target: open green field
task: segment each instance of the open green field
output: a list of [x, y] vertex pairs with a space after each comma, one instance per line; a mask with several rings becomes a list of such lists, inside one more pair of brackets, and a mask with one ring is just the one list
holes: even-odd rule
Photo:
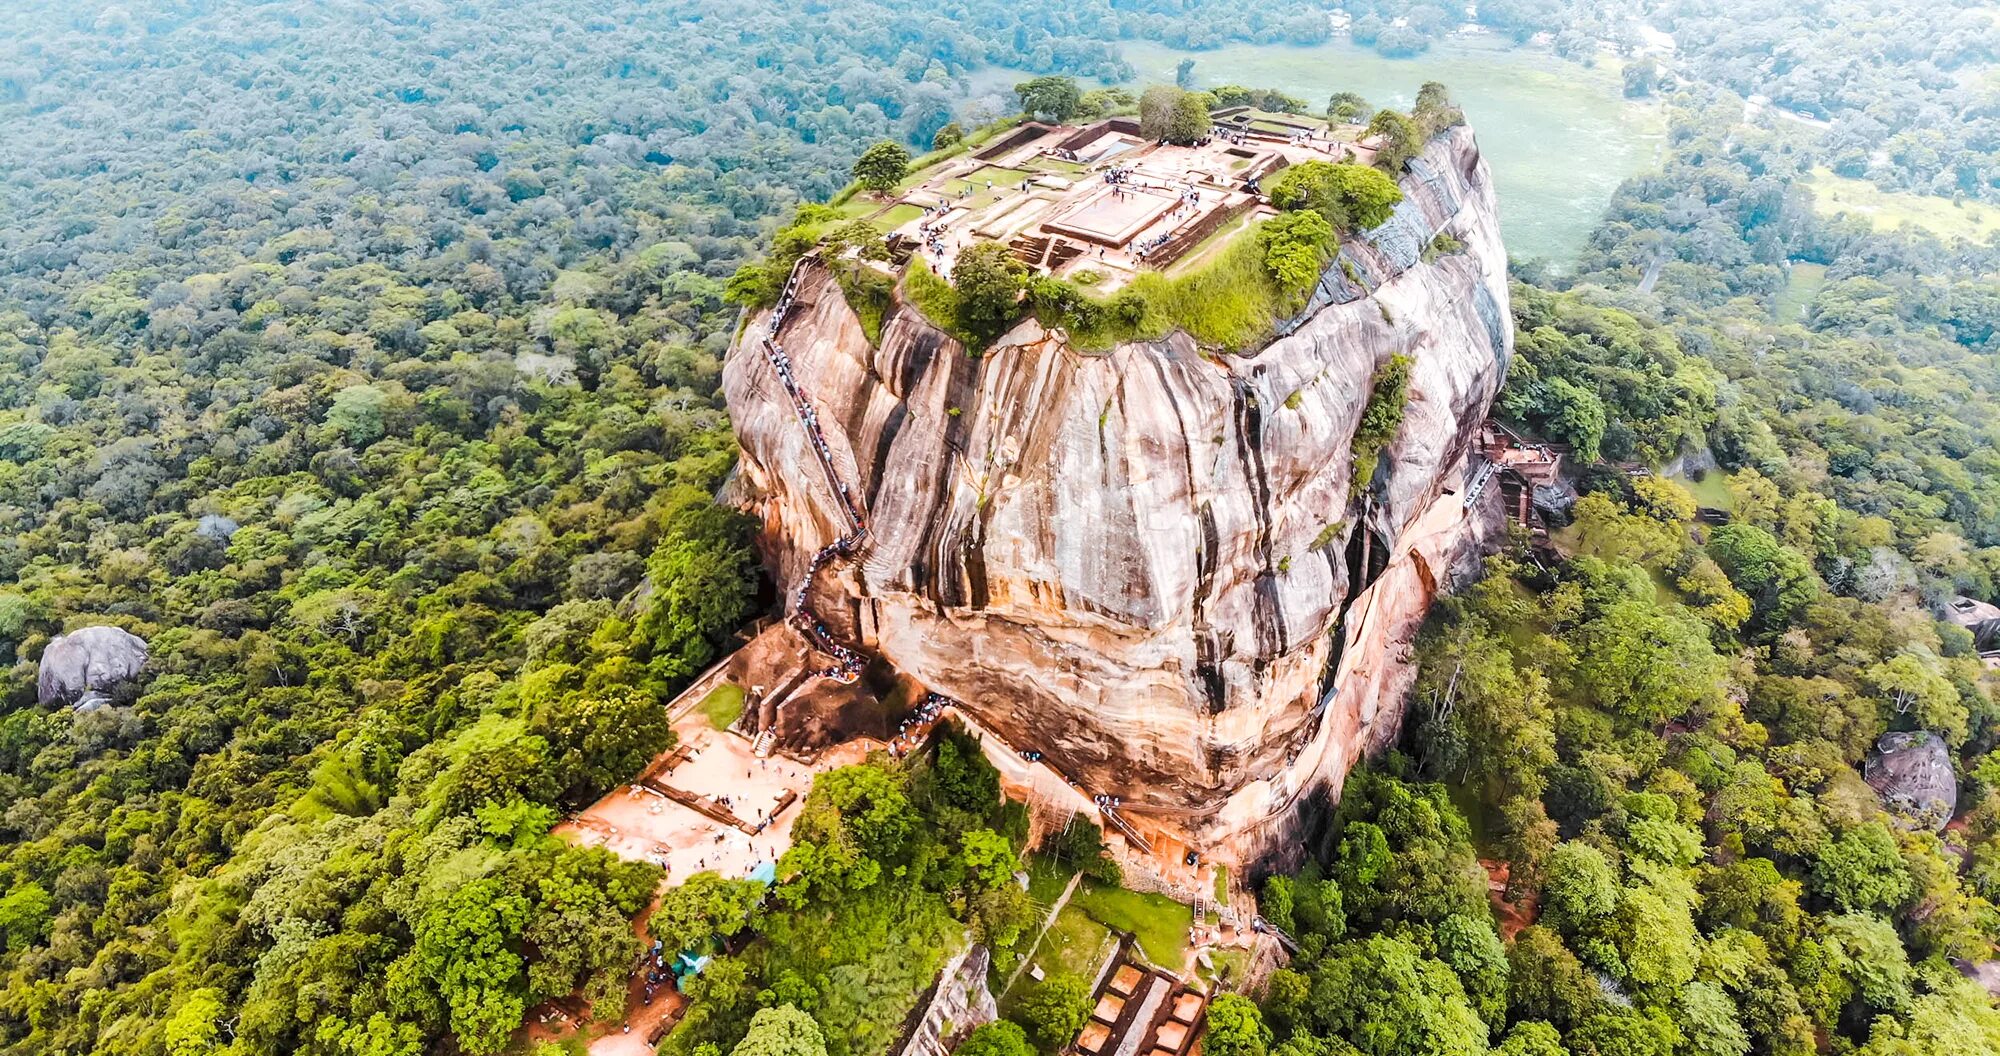
[[1153, 964], [1175, 971], [1179, 970], [1186, 951], [1188, 930], [1193, 923], [1192, 908], [1161, 895], [1140, 893], [1119, 887], [1110, 887], [1087, 880], [1071, 899], [1070, 906], [1078, 906], [1094, 920], [1112, 929], [1133, 934], [1144, 956]]
[[733, 683], [723, 682], [710, 692], [697, 707], [715, 730], [726, 730], [742, 713], [745, 697], [745, 689]]
[[1510, 48], [1496, 41], [1449, 41], [1413, 59], [1388, 59], [1344, 40], [1317, 46], [1235, 45], [1207, 51], [1185, 52], [1137, 41], [1121, 44], [1123, 55], [1139, 72], [1135, 84], [1172, 83], [1176, 64], [1185, 56], [1196, 59], [1193, 75], [1200, 88], [1233, 83], [1276, 87], [1307, 99], [1317, 111], [1335, 90], [1359, 91], [1373, 106], [1409, 107], [1424, 80], [1445, 82], [1477, 130], [1498, 190], [1502, 231], [1509, 253], [1520, 258], [1544, 257], [1561, 266], [1573, 260], [1619, 182], [1652, 166], [1662, 140], [1664, 121], [1659, 105], [1624, 100], [1619, 68], [1605, 63], [1591, 69], [1536, 50]]
[[995, 189], [1017, 186], [1026, 180], [1030, 174], [1023, 170], [989, 165], [985, 165], [962, 178], [952, 178], [945, 190], [955, 192], [969, 185], [977, 194], [985, 191], [989, 182]]
[[[1030, 956], [1030, 962], [1044, 973], [1044, 978], [1063, 973], [1074, 974], [1089, 981], [1117, 940], [1109, 930], [1091, 918], [1072, 900], [1056, 917]], [[1011, 987], [998, 997], [1001, 1016], [1009, 1015], [1019, 1000], [1037, 984], [1029, 972], [1023, 971]]]
[[902, 225], [923, 215], [923, 209], [918, 206], [900, 203], [873, 220], [877, 227], [886, 232]]
[[1727, 511], [1733, 509], [1733, 499], [1727, 487], [1726, 474], [1718, 469], [1706, 472], [1697, 479], [1677, 478], [1678, 482], [1689, 490], [1700, 506]]
[[2000, 231], [2000, 206], [1970, 201], [1956, 202], [1948, 198], [1884, 190], [1870, 181], [1842, 177], [1823, 167], [1814, 169], [1810, 183], [1815, 209], [1823, 214], [1845, 213], [1863, 217], [1878, 231], [1891, 231], [1909, 224], [1943, 239], [1963, 238], [1978, 241]]
[[1053, 904], [1067, 886], [1075, 871], [1039, 853], [1030, 853], [1024, 865], [1029, 877], [1028, 895], [1037, 905], [1045, 907]]
[[1027, 162], [1029, 167], [1040, 171], [1068, 175], [1082, 175], [1089, 171], [1086, 165], [1043, 154]]
[[1790, 266], [1786, 285], [1774, 300], [1774, 316], [1780, 323], [1802, 321], [1813, 300], [1826, 281], [1826, 265], [1795, 261]]

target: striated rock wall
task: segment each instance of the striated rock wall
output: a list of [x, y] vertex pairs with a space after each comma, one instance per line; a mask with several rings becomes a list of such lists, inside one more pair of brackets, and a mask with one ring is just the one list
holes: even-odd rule
[[[833, 628], [962, 704], [1015, 749], [1034, 749], [1088, 792], [1121, 796], [1134, 823], [1224, 859], [1259, 859], [1283, 838], [1302, 793], [1338, 784], [1357, 757], [1394, 739], [1408, 682], [1407, 645], [1435, 593], [1494, 526], [1489, 503], [1468, 517], [1465, 459], [1512, 355], [1505, 268], [1491, 183], [1469, 128], [1434, 139], [1401, 180], [1407, 198], [1387, 224], [1345, 246], [1302, 312], [1262, 349], [1240, 355], [1201, 350], [1185, 333], [1086, 355], [1028, 319], [976, 359], [905, 303], [892, 307], [872, 345], [828, 272], [811, 266], [777, 338], [818, 418], [838, 477], [857, 490], [872, 534], [856, 559], [830, 566], [817, 580], [812, 605]], [[763, 523], [766, 554], [782, 584], [796, 584], [816, 551], [841, 535], [841, 513], [776, 373], [752, 343], [738, 342], [725, 363], [724, 385], [742, 450], [737, 492]], [[1364, 499], [1350, 499], [1351, 443], [1377, 367], [1398, 352], [1412, 357], [1408, 407]], [[1420, 252], [1442, 230], [1466, 248], [1426, 263]]]

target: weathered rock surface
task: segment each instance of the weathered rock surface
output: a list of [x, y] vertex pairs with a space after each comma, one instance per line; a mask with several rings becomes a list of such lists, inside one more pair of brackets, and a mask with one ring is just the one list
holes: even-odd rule
[[[812, 605], [835, 629], [959, 702], [1015, 749], [1033, 749], [1088, 792], [1122, 796], [1129, 816], [1222, 858], [1259, 857], [1283, 831], [1303, 791], [1339, 782], [1355, 759], [1394, 738], [1408, 681], [1407, 646], [1432, 599], [1493, 524], [1467, 515], [1465, 459], [1512, 355], [1505, 268], [1491, 183], [1469, 128], [1434, 139], [1402, 180], [1406, 198], [1388, 224], [1346, 245], [1302, 312], [1262, 349], [1240, 355], [1207, 351], [1183, 333], [1090, 356], [1028, 319], [976, 359], [907, 304], [892, 306], [873, 345], [827, 272], [813, 267], [779, 339], [820, 421], [839, 479], [857, 488], [872, 533], [860, 555], [821, 574]], [[725, 389], [743, 451], [737, 493], [764, 524], [763, 545], [781, 583], [795, 584], [816, 551], [840, 535], [840, 512], [776, 374], [754, 346], [738, 343], [725, 364]], [[1377, 367], [1399, 352], [1413, 357], [1405, 415], [1364, 499], [1350, 499], [1351, 443]], [[1465, 249], [1424, 262], [1420, 252], [1442, 230]]]
[[1956, 811], [1957, 781], [1947, 746], [1938, 735], [1927, 731], [1889, 733], [1880, 738], [1864, 766], [1864, 778], [1894, 814], [1913, 825], [1940, 832]]
[[138, 677], [148, 658], [148, 645], [135, 635], [114, 626], [91, 626], [58, 636], [49, 642], [40, 659], [37, 684], [39, 701], [42, 705], [83, 702], [121, 683]]

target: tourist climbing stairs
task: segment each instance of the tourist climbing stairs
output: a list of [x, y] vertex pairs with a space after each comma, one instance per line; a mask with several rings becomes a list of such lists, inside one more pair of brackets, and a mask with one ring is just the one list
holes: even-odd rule
[[812, 638], [818, 647], [836, 659], [834, 665], [817, 673], [843, 684], [854, 684], [867, 664], [865, 657], [833, 640], [826, 626], [808, 605], [811, 582], [821, 568], [836, 556], [850, 555], [868, 533], [848, 486], [841, 481], [811, 405], [791, 370], [790, 359], [776, 340], [801, 288], [804, 269], [814, 255], [808, 254], [796, 261], [785, 283], [760, 346], [790, 398], [795, 413], [806, 432], [822, 474], [839, 507], [843, 522], [843, 535], [816, 553], [795, 591], [793, 623]]
[[771, 754], [776, 742], [776, 735], [774, 731], [767, 729], [760, 733], [753, 743], [752, 750], [753, 755], [758, 758], [767, 758]]

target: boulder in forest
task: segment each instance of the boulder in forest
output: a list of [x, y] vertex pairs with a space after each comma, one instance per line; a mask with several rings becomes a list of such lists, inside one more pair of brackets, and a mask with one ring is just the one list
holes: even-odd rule
[[1941, 831], [1955, 812], [1957, 784], [1948, 749], [1939, 735], [1926, 731], [1889, 733], [1883, 736], [1864, 765], [1864, 778], [1894, 814], [1932, 831]]
[[89, 696], [135, 678], [141, 673], [148, 659], [148, 647], [145, 641], [121, 628], [110, 626], [90, 626], [56, 637], [46, 647], [40, 660], [37, 686], [39, 704], [75, 703]]

